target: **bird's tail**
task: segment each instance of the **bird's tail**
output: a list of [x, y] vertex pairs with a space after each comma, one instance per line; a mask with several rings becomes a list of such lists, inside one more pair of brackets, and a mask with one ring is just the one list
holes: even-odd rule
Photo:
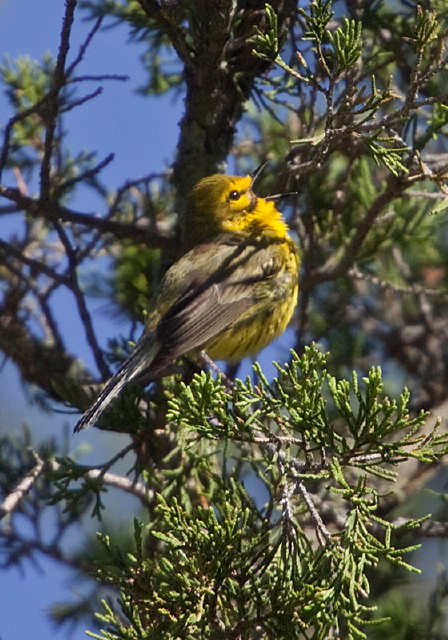
[[95, 401], [91, 406], [83, 415], [75, 426], [74, 431], [76, 433], [92, 424], [96, 422], [110, 403], [122, 390], [124, 386], [150, 366], [151, 363], [157, 353], [157, 347], [152, 336], [148, 335], [142, 337], [139, 341], [131, 354], [123, 363], [116, 373], [106, 384]]

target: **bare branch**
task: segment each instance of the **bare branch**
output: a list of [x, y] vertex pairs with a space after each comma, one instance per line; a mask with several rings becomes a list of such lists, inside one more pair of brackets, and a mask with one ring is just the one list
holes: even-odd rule
[[23, 120], [34, 113], [38, 112], [45, 104], [48, 98], [47, 95], [29, 108], [23, 110], [10, 118], [7, 123], [4, 130], [2, 150], [0, 156], [0, 180], [6, 164], [10, 150], [10, 141], [14, 125]]
[[348, 270], [347, 275], [356, 280], [362, 280], [368, 282], [385, 290], [389, 290], [399, 294], [406, 294], [417, 295], [423, 293], [430, 296], [446, 296], [448, 293], [448, 289], [432, 289], [424, 287], [418, 284], [417, 283], [409, 286], [404, 286], [396, 285], [365, 272], [361, 272], [356, 266]]
[[74, 60], [67, 69], [66, 77], [71, 76], [73, 72], [83, 59], [88, 48], [91, 43], [94, 36], [99, 30], [101, 26], [103, 21], [103, 17], [99, 16], [95, 22], [91, 30], [87, 35], [86, 39], [81, 45], [79, 49], [78, 54]]
[[93, 167], [81, 173], [77, 176], [65, 182], [58, 187], [57, 192], [58, 195], [71, 188], [76, 184], [95, 177], [98, 174], [109, 164], [113, 161], [114, 157], [115, 157], [113, 153], [110, 153], [100, 162]]
[[[29, 473], [23, 478], [13, 490], [3, 501], [0, 505], [0, 520], [15, 510], [30, 491], [37, 480], [45, 471], [58, 472], [62, 466], [56, 461], [43, 461], [35, 451], [30, 450], [33, 457], [36, 463]], [[127, 478], [118, 475], [101, 469], [90, 469], [80, 477], [90, 480], [94, 480], [101, 479], [104, 485], [117, 488], [124, 492], [132, 495], [140, 500], [143, 506], [152, 507], [155, 494], [154, 490], [142, 483], [132, 481]], [[125, 449], [129, 450], [133, 445]]]
[[[19, 249], [1, 239], [0, 240], [0, 249], [6, 254], [11, 256], [22, 263], [28, 266], [36, 273], [41, 273], [46, 275], [59, 285], [68, 286], [69, 282], [65, 275], [61, 275], [42, 261], [36, 260], [28, 257]], [[0, 260], [0, 262], [7, 265], [7, 264], [4, 260]]]
[[302, 480], [296, 483], [296, 489], [301, 496], [306, 505], [309, 512], [315, 528], [320, 544], [324, 544], [331, 536], [322, 519], [309, 494]]
[[65, 351], [61, 352], [57, 344], [47, 343], [33, 336], [16, 314], [12, 315], [6, 307], [0, 307], [0, 350], [17, 365], [23, 379], [37, 385], [47, 393], [50, 397], [60, 401], [61, 398], [54, 388], [54, 381], [77, 384], [88, 380], [92, 378], [81, 361]]
[[61, 34], [59, 50], [53, 77], [53, 86], [48, 96], [46, 114], [47, 115], [46, 122], [47, 126], [44, 144], [44, 154], [41, 165], [40, 178], [41, 183], [40, 188], [40, 194], [43, 199], [48, 199], [50, 195], [51, 160], [53, 152], [53, 146], [59, 108], [59, 95], [66, 83], [65, 65], [70, 45], [70, 37], [77, 0], [66, 0], [66, 7]]
[[124, 492], [134, 496], [139, 499], [144, 507], [149, 507], [153, 508], [153, 502], [155, 494], [155, 491], [146, 484], [131, 481], [127, 478], [108, 472], [104, 473], [99, 469], [95, 470], [90, 470], [85, 474], [85, 478], [92, 480], [100, 478], [105, 485], [117, 488]]
[[386, 205], [395, 198], [400, 191], [399, 183], [395, 177], [390, 175], [385, 189], [373, 202], [368, 210], [357, 226], [351, 238], [345, 246], [341, 255], [332, 255], [323, 266], [318, 269], [315, 273], [311, 274], [309, 279], [305, 284], [306, 288], [310, 287], [322, 282], [334, 279], [345, 274], [355, 261], [362, 245], [368, 233], [372, 227], [376, 219], [383, 210]]
[[22, 209], [32, 216], [38, 218], [43, 218], [49, 221], [58, 221], [84, 225], [89, 228], [112, 234], [118, 238], [128, 237], [137, 242], [145, 243], [147, 247], [159, 248], [173, 256], [179, 254], [179, 244], [168, 238], [160, 236], [137, 224], [129, 224], [98, 217], [92, 214], [80, 213], [64, 207], [53, 201], [47, 202], [23, 195], [19, 190], [0, 185], [0, 195], [16, 203]]
[[31, 489], [41, 474], [43, 473], [45, 465], [44, 461], [40, 458], [36, 452], [31, 451], [36, 463], [32, 470], [23, 478], [15, 488], [3, 501], [0, 505], [0, 520], [17, 508], [20, 502], [27, 494]]
[[85, 297], [80, 288], [77, 273], [78, 262], [76, 252], [71, 245], [71, 243], [62, 225], [58, 222], [54, 222], [56, 230], [66, 251], [66, 253], [69, 263], [69, 268], [70, 288], [75, 298], [79, 313], [85, 332], [87, 341], [92, 351], [97, 366], [102, 377], [106, 379], [111, 375], [106, 363], [101, 349], [98, 343], [93, 326], [92, 319], [87, 307]]

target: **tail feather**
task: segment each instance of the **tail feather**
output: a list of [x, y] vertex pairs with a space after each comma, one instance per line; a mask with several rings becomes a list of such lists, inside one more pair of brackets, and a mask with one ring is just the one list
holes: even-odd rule
[[75, 426], [74, 431], [76, 433], [97, 421], [108, 406], [119, 394], [125, 385], [149, 367], [157, 353], [157, 349], [151, 336], [147, 336], [140, 339], [134, 350], [124, 362], [116, 373], [106, 384], [95, 401], [91, 406], [83, 415]]

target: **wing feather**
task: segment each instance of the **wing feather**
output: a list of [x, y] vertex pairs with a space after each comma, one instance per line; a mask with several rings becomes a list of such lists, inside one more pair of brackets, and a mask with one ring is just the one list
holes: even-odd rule
[[[251, 241], [245, 244], [222, 243], [211, 248], [212, 256], [201, 246], [201, 254], [185, 256], [196, 264], [197, 270], [189, 270], [190, 282], [185, 283], [184, 292], [159, 320], [157, 331], [157, 340], [160, 346], [159, 354], [151, 366], [151, 370], [158, 371], [166, 366], [171, 361], [186, 353], [199, 348], [226, 329], [243, 318], [250, 308], [259, 302], [262, 290], [253, 285], [262, 282], [276, 274], [281, 267], [281, 261], [273, 259], [272, 244], [268, 252], [265, 242]], [[210, 272], [210, 260], [216, 266]], [[204, 263], [209, 269], [203, 268]]]

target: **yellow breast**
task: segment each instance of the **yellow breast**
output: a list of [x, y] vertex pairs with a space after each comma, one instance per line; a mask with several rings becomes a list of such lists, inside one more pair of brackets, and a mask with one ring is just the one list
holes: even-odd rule
[[255, 355], [268, 345], [272, 341], [283, 333], [290, 321], [297, 303], [299, 258], [293, 242], [288, 238], [282, 246], [283, 262], [282, 268], [273, 278], [268, 278], [258, 285], [260, 292], [258, 299], [250, 310], [241, 319], [234, 323], [204, 346], [206, 351], [213, 360], [225, 360], [229, 362], [237, 362], [245, 357]]

